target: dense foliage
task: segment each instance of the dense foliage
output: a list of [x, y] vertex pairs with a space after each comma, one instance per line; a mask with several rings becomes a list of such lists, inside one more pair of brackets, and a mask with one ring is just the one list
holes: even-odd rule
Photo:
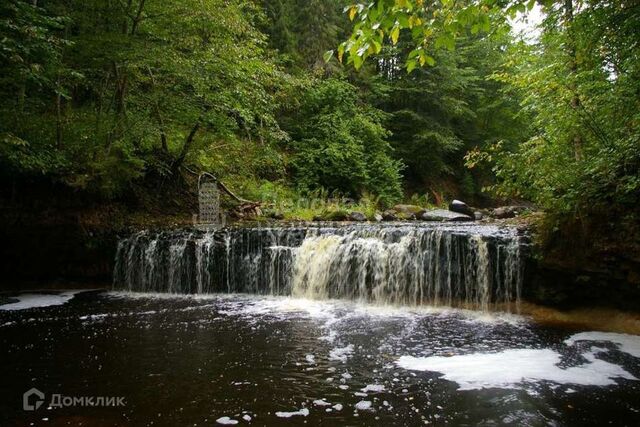
[[400, 175], [401, 164], [390, 157], [391, 148], [386, 140], [388, 133], [382, 125], [383, 112], [360, 102], [356, 87], [344, 81], [329, 79], [315, 84], [305, 93], [299, 111], [291, 118], [292, 156], [291, 160], [295, 182], [303, 191], [324, 188], [335, 190], [350, 196], [362, 196], [362, 191], [377, 194], [383, 203], [388, 205], [401, 198]]
[[491, 165], [498, 182], [491, 189], [502, 198], [515, 197], [533, 201], [557, 216], [576, 219], [624, 214], [628, 218], [637, 218], [640, 199], [640, 130], [638, 126], [640, 100], [638, 44], [640, 39], [637, 29], [640, 22], [640, 4], [634, 1], [575, 0], [511, 1], [500, 2], [492, 0], [424, 2], [420, 0], [377, 0], [350, 4], [345, 10], [355, 25], [351, 36], [337, 48], [337, 57], [360, 68], [368, 57], [375, 56], [384, 50], [384, 43], [399, 47], [405, 34], [410, 43], [398, 61], [410, 72], [420, 66], [435, 65], [440, 51], [452, 52], [456, 58], [461, 58], [460, 48], [470, 36], [489, 32], [493, 40], [503, 37], [506, 20], [533, 9], [537, 4], [544, 16], [540, 38], [533, 43], [511, 43], [492, 77], [495, 82], [502, 83], [500, 100], [519, 99], [519, 110], [506, 111], [506, 117], [525, 123], [520, 132], [523, 143], [514, 144], [514, 138], [503, 138], [499, 129], [494, 129], [482, 138], [488, 143], [492, 136], [499, 139], [484, 150], [480, 146], [468, 147], [467, 165], [473, 168], [483, 163]]
[[514, 194], [535, 201], [554, 212], [575, 214], [579, 216], [611, 210], [614, 214], [637, 211], [640, 201], [640, 74], [637, 49], [640, 38], [637, 28], [640, 24], [640, 7], [616, 2], [591, 1], [568, 14], [565, 4], [547, 8], [547, 16], [540, 44], [529, 48], [521, 46], [511, 51], [510, 70], [495, 76], [506, 83], [516, 91], [524, 95], [522, 106], [532, 117], [533, 137], [514, 151], [505, 151], [497, 147], [493, 150], [500, 184], [496, 189], [506, 195]]
[[[1, 50], [15, 67], [3, 68], [2, 139], [5, 166], [19, 172], [41, 173], [76, 187], [97, 191], [110, 196], [119, 194], [134, 180], [148, 174], [174, 176], [187, 157], [195, 159], [200, 149], [215, 150], [216, 144], [241, 134], [275, 140], [283, 137], [274, 118], [275, 99], [284, 79], [265, 50], [266, 40], [248, 18], [259, 11], [240, 1], [183, 1], [169, 8], [154, 2], [128, 2], [127, 7], [118, 2], [85, 1], [47, 2], [45, 9], [19, 0], [11, 0], [5, 6], [4, 35], [6, 46]], [[41, 19], [24, 22], [23, 12]], [[24, 27], [14, 29], [17, 16]], [[40, 49], [49, 56], [42, 58]]]
[[[640, 16], [638, 2], [486, 0], [424, 2], [420, 0], [378, 0], [360, 3], [347, 0], [188, 0], [170, 3], [135, 0], [108, 2], [96, 0], [7, 0], [0, 5], [0, 173], [4, 182], [51, 181], [100, 198], [122, 198], [139, 188], [163, 189], [170, 185], [185, 186], [184, 177], [206, 171], [222, 178], [241, 194], [251, 199], [295, 198], [305, 194], [335, 194], [378, 201], [380, 208], [418, 194], [437, 204], [450, 197], [463, 197], [474, 203], [488, 202], [482, 188], [492, 188], [494, 197], [527, 199], [555, 212], [583, 215], [606, 209], [637, 211], [640, 188], [638, 31]], [[542, 33], [538, 40], [518, 41], [509, 30], [509, 19], [539, 4], [544, 14]]]

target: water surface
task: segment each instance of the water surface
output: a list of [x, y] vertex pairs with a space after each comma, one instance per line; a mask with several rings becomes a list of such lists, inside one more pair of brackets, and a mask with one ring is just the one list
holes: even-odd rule
[[[640, 338], [632, 335], [580, 333], [585, 331], [538, 325], [522, 317], [437, 308], [412, 309], [374, 306], [343, 301], [316, 301], [283, 297], [234, 295], [184, 296], [92, 292], [79, 294], [59, 305], [0, 311], [0, 335], [2, 379], [0, 390], [0, 425], [52, 424], [56, 425], [215, 425], [219, 422], [261, 425], [517, 425], [638, 425], [640, 405]], [[22, 410], [22, 393], [34, 386], [48, 395], [58, 393], [67, 396], [125, 396], [125, 407], [71, 407], [47, 409], [47, 403], [33, 413]]]

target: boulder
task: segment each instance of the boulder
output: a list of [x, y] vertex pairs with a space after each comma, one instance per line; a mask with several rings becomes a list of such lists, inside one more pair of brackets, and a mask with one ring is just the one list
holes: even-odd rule
[[499, 219], [510, 218], [517, 216], [528, 209], [526, 206], [504, 206], [493, 209], [490, 215], [495, 218]]
[[352, 221], [361, 222], [367, 221], [367, 217], [362, 213], [361, 212], [353, 211], [354, 212], [350, 212], [348, 216], [348, 220]]
[[396, 213], [397, 219], [403, 220], [416, 219], [419, 213], [420, 213], [424, 210], [420, 206], [404, 204], [394, 205], [393, 209]]
[[449, 204], [448, 209], [453, 212], [460, 213], [473, 217], [474, 217], [474, 212], [465, 202], [458, 200], [454, 200]]
[[348, 213], [344, 211], [340, 210], [336, 210], [338, 211], [330, 211], [326, 213], [323, 215], [326, 220], [331, 221], [344, 221], [348, 219]]
[[395, 221], [398, 219], [396, 211], [392, 209], [388, 209], [390, 210], [385, 210], [382, 214], [382, 219], [385, 221]]
[[474, 215], [474, 219], [480, 221], [478, 220], [482, 220], [484, 218], [484, 214], [483, 213], [479, 211], [475, 211], [473, 217]]
[[276, 211], [270, 211], [265, 215], [268, 217], [275, 220], [282, 220], [284, 219], [284, 215], [282, 212]]
[[491, 214], [492, 217], [500, 219], [512, 218], [515, 217], [515, 212], [511, 210], [508, 209], [508, 207], [500, 207], [495, 209], [494, 209]]
[[421, 214], [419, 219], [426, 221], [440, 221], [438, 222], [451, 221], [457, 222], [466, 221], [472, 221], [475, 219], [473, 217], [463, 214], [441, 209], [431, 210], [425, 211]]
[[377, 222], [379, 222], [383, 220], [383, 215], [381, 213], [377, 212], [374, 215], [373, 219]]
[[333, 211], [324, 211], [320, 214], [313, 217], [313, 221], [342, 221], [349, 220], [349, 215], [346, 211], [340, 210]]

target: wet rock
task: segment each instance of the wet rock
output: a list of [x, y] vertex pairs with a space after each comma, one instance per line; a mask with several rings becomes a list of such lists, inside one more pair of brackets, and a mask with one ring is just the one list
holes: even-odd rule
[[423, 212], [423, 208], [416, 205], [401, 204], [393, 206], [393, 210], [397, 213], [396, 214], [397, 219], [403, 220], [416, 219], [419, 213]]
[[498, 219], [502, 219], [511, 218], [515, 217], [515, 212], [511, 210], [506, 207], [500, 207], [493, 210], [491, 216]]
[[274, 211], [270, 211], [267, 213], [267, 217], [272, 218], [270, 219], [280, 220], [284, 219], [284, 215], [282, 212]]
[[518, 215], [527, 210], [527, 206], [504, 206], [493, 209], [490, 215], [491, 217], [499, 219], [512, 218]]
[[451, 221], [457, 222], [466, 221], [472, 221], [475, 219], [473, 217], [463, 214], [441, 209], [431, 210], [425, 211], [420, 215], [419, 219], [426, 221], [440, 221], [438, 222]]
[[479, 211], [475, 211], [473, 215], [475, 220], [482, 220], [484, 218], [484, 214], [483, 213]]
[[351, 221], [362, 222], [367, 221], [367, 218], [362, 212], [354, 211], [349, 214], [348, 219]]
[[383, 220], [384, 219], [382, 214], [378, 212], [377, 211], [374, 215], [373, 219], [377, 222], [379, 222]]
[[386, 221], [394, 221], [398, 220], [397, 212], [395, 210], [391, 209], [383, 212], [382, 217], [383, 220]]
[[450, 211], [467, 215], [471, 217], [474, 217], [474, 212], [465, 202], [458, 200], [454, 200], [449, 204], [448, 208]]

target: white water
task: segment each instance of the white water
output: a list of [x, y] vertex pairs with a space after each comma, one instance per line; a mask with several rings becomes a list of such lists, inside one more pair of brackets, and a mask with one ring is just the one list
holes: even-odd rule
[[509, 349], [494, 353], [478, 353], [459, 355], [448, 357], [439, 356], [425, 357], [401, 356], [396, 362], [398, 366], [409, 370], [437, 372], [443, 374], [443, 378], [457, 383], [461, 390], [469, 390], [485, 388], [516, 388], [530, 382], [548, 381], [560, 384], [568, 384], [588, 386], [608, 386], [617, 384], [616, 379], [639, 380], [636, 377], [618, 365], [603, 360], [599, 357], [610, 350], [596, 346], [596, 342], [606, 342], [616, 345], [619, 350], [640, 359], [640, 336], [613, 333], [595, 332], [583, 332], [570, 337], [563, 342], [568, 346], [574, 346], [579, 342], [586, 342], [588, 349], [580, 354], [587, 362], [575, 366], [563, 367], [561, 354], [551, 349]]
[[84, 291], [80, 290], [70, 290], [55, 294], [43, 294], [29, 293], [21, 294], [13, 298], [18, 299], [18, 302], [0, 305], [0, 310], [9, 311], [52, 306], [61, 305], [66, 303], [72, 299], [77, 294]]
[[320, 300], [340, 298], [386, 305], [460, 305], [486, 311], [494, 304], [518, 303], [522, 281], [523, 260], [521, 240], [514, 230], [489, 226], [384, 224], [332, 227], [209, 230], [205, 232], [140, 233], [119, 242], [113, 288], [147, 292], [194, 293], [234, 292], [281, 295]]

